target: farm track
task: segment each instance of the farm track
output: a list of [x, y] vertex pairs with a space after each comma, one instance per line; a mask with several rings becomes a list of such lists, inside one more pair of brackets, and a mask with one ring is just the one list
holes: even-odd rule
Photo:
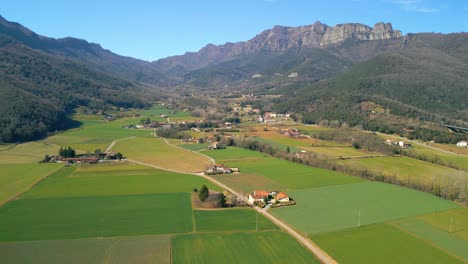
[[124, 138], [112, 141], [110, 145], [106, 148], [105, 152], [107, 152], [111, 151], [113, 147], [114, 147], [117, 142], [125, 140], [136, 137], [137, 136], [133, 136], [125, 138]]
[[[321, 263], [332, 264], [337, 263], [335, 260], [308, 238], [304, 237], [288, 225], [272, 215], [267, 211], [255, 206], [252, 206], [256, 211], [272, 221], [274, 223], [293, 237], [300, 243], [304, 246], [319, 259]], [[138, 161], [130, 159], [127, 159], [127, 161], [146, 166], [162, 170], [179, 173], [189, 174], [201, 177], [206, 179], [217, 185], [222, 188], [230, 192], [241, 199], [248, 204], [250, 204], [247, 198], [234, 190], [228, 186], [212, 178], [207, 176], [203, 172], [197, 173], [192, 173], [168, 169]], [[106, 151], [110, 151], [116, 142], [134, 137], [128, 137], [130, 138], [121, 139], [113, 141]], [[193, 152], [203, 156], [207, 157], [214, 163], [215, 163], [214, 159], [198, 152], [192, 151]], [[171, 144], [164, 138], [165, 143], [173, 147], [180, 148]]]

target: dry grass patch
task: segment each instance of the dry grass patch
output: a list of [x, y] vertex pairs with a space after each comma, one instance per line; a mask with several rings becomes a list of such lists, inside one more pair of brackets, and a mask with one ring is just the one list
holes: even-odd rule
[[165, 169], [186, 172], [199, 172], [203, 171], [211, 164], [211, 160], [206, 157], [190, 151], [182, 149], [166, 144], [162, 138], [132, 138], [127, 140], [121, 141], [116, 144], [113, 150], [121, 152], [125, 157]]

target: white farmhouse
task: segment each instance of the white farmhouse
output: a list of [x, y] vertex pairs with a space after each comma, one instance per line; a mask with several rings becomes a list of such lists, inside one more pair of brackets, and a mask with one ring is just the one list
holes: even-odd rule
[[466, 141], [461, 141], [456, 143], [457, 147], [466, 147], [464, 148], [468, 147], [468, 142]]

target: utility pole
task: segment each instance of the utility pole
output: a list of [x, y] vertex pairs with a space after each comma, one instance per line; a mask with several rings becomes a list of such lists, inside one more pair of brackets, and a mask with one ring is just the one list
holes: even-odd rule
[[359, 208], [358, 213], [358, 227], [362, 226], [361, 225], [361, 211]]
[[450, 233], [452, 233], [453, 227], [453, 216], [451, 216], [450, 230]]
[[258, 212], [256, 212], [256, 232], [258, 232]]

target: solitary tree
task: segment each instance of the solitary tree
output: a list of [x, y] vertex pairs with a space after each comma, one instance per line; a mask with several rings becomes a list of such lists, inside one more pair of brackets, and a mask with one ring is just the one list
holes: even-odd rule
[[209, 190], [207, 186], [205, 185], [203, 185], [199, 191], [199, 197], [200, 201], [204, 202], [208, 197], [209, 195]]
[[124, 157], [123, 156], [119, 151], [116, 155], [116, 158], [120, 160]]
[[225, 207], [226, 203], [225, 196], [223, 193], [219, 193], [221, 194], [218, 194], [217, 201], [217, 206], [220, 207]]
[[96, 149], [94, 153], [95, 157], [98, 157], [99, 158], [102, 153], [103, 152], [99, 149]]

